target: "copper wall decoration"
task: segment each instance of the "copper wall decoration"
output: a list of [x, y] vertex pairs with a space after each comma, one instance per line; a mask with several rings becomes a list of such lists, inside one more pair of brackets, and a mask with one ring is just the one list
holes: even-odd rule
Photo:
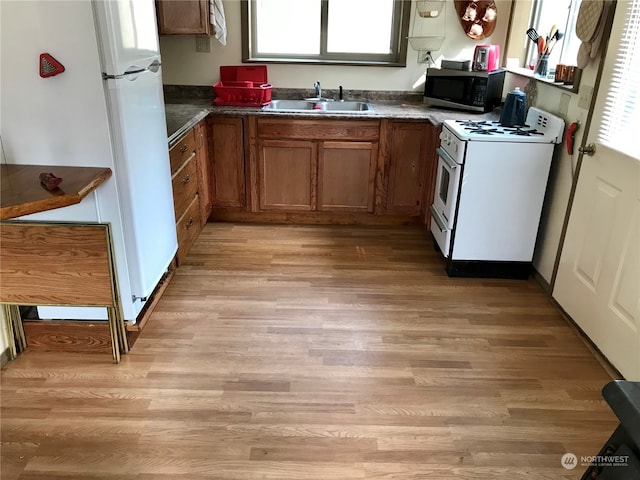
[[481, 40], [491, 35], [494, 31], [497, 20], [497, 7], [494, 1], [472, 1], [454, 0], [455, 7], [458, 18], [466, 35], [475, 40]]

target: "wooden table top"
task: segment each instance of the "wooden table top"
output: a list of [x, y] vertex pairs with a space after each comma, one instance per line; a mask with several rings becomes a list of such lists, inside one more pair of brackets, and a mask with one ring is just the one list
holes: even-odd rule
[[[0, 195], [0, 220], [5, 220], [43, 211], [59, 208], [79, 203], [87, 195], [112, 175], [110, 168], [34, 165], [13, 165], [1, 164], [0, 169], [1, 188]], [[42, 173], [52, 173], [63, 180], [59, 187], [52, 191], [48, 191], [40, 182], [39, 175]]]

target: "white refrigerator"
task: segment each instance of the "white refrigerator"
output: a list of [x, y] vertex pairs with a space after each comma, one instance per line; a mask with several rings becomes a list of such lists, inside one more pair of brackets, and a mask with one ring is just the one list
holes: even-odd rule
[[[79, 204], [20, 218], [31, 220], [109, 222], [112, 227], [118, 281], [125, 319], [133, 322], [167, 269], [177, 251], [177, 245], [163, 96], [155, 7], [154, 0], [46, 0], [26, 1], [1, 0], [0, 5], [0, 133], [6, 162], [18, 164], [64, 165], [110, 167], [113, 176]], [[39, 307], [40, 318], [106, 319], [106, 309], [97, 308]], [[64, 73], [48, 78], [39, 76], [39, 54], [47, 52], [65, 67]]]

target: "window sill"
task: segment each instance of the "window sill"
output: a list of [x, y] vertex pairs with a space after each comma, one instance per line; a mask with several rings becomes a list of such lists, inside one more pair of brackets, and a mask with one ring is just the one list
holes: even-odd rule
[[278, 64], [301, 65], [328, 65], [351, 66], [365, 66], [388, 67], [406, 67], [406, 62], [364, 61], [341, 60], [319, 59], [277, 58], [265, 57], [254, 57], [250, 58], [243, 58], [242, 63]]
[[572, 93], [578, 93], [581, 74], [581, 69], [576, 69], [574, 81], [573, 85], [566, 85], [561, 83], [557, 83], [551, 78], [544, 78], [538, 77], [533, 75], [533, 70], [525, 68], [515, 68], [506, 68], [507, 71], [512, 74], [533, 79], [537, 81], [560, 89]]

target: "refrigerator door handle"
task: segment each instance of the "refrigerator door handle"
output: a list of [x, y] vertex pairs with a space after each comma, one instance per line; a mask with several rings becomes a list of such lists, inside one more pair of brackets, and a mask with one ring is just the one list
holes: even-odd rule
[[132, 75], [137, 75], [141, 73], [148, 72], [157, 73], [161, 67], [161, 63], [156, 60], [150, 64], [148, 68], [139, 68], [128, 70], [124, 74], [110, 75], [103, 72], [103, 80], [117, 79], [121, 79], [126, 78]]
[[157, 60], [154, 60], [149, 66], [146, 70], [147, 70], [153, 73], [157, 73], [160, 70], [161, 64], [162, 63]]

